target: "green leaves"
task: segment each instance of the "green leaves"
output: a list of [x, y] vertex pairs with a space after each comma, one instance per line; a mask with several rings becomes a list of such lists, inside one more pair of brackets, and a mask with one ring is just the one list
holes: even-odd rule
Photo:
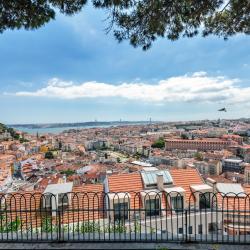
[[71, 15], [76, 13], [80, 11], [81, 11], [82, 7], [87, 3], [87, 0], [48, 0], [47, 2], [51, 3], [54, 7], [59, 9], [61, 13], [68, 15]]
[[56, 8], [62, 13], [67, 15], [71, 15], [80, 11], [84, 5], [88, 0], [18, 0], [14, 1], [4, 0], [0, 0], [0, 32], [9, 29], [18, 29], [22, 28], [27, 29], [36, 29], [42, 26], [46, 23], [55, 18], [56, 12]]
[[165, 147], [165, 143], [164, 138], [159, 138], [158, 140], [154, 142], [151, 146], [153, 148], [160, 148], [161, 149]]
[[6, 0], [0, 0], [0, 33], [7, 29], [18, 29], [23, 28], [28, 29], [32, 29], [40, 27], [47, 22], [55, 18], [55, 12], [49, 5], [48, 1], [44, 0], [35, 1], [29, 0], [10, 1]]
[[[164, 37], [173, 41], [183, 37], [187, 37], [191, 38], [200, 33], [204, 36], [212, 34], [224, 37], [225, 40], [230, 36], [240, 33], [250, 34], [250, 0], [243, 1], [241, 0], [232, 0], [228, 1], [218, 0], [185, 0], [181, 1], [177, 0], [170, 1], [162, 0], [149, 0], [127, 1], [103, 1], [94, 1], [96, 6], [104, 8], [108, 10], [112, 20], [112, 25], [115, 38], [120, 42], [125, 40], [129, 40], [131, 45], [135, 47], [141, 46], [144, 50], [149, 49], [154, 41], [159, 37]], [[126, 8], [124, 2], [131, 2]]]
[[9, 218], [6, 216], [0, 215], [0, 233], [16, 232], [17, 231], [20, 229], [21, 222], [19, 218], [18, 217], [16, 218]]
[[196, 154], [195, 152], [194, 158], [199, 161], [203, 161], [203, 157], [202, 153], [198, 152]]
[[[204, 36], [212, 34], [228, 39], [231, 36], [239, 33], [250, 34], [250, 0], [170, 0], [92, 0], [93, 7], [104, 9], [107, 13], [108, 18], [107, 31], [113, 30], [114, 36], [118, 42], [129, 40], [131, 45], [135, 47], [141, 46], [144, 50], [149, 49], [154, 41], [159, 37], [163, 37], [173, 41], [183, 37], [193, 37], [200, 33]], [[18, 0], [14, 1], [4, 0], [0, 0], [0, 32], [10, 29], [18, 29], [22, 28], [29, 29], [37, 29], [56, 17], [56, 10], [66, 15], [72, 15], [82, 10], [88, 0]]]
[[70, 176], [76, 173], [75, 172], [75, 171], [68, 168], [67, 170], [64, 170], [60, 172], [60, 173], [64, 175], [65, 173], [66, 176]]
[[19, 140], [20, 139], [20, 135], [16, 133], [16, 131], [12, 128], [8, 127], [5, 125], [1, 123], [0, 124], [0, 134], [5, 133], [3, 132], [8, 132], [10, 134], [11, 138], [15, 140]]
[[222, 11], [218, 11], [214, 13], [205, 20], [205, 28], [203, 31], [203, 36], [206, 36], [210, 34], [214, 34], [222, 37], [227, 40], [229, 37], [238, 33], [244, 33], [250, 35], [250, 0], [243, 1], [239, 0], [231, 0], [227, 6]]
[[48, 159], [54, 159], [54, 156], [52, 152], [50, 151], [49, 151], [45, 153], [45, 158]]

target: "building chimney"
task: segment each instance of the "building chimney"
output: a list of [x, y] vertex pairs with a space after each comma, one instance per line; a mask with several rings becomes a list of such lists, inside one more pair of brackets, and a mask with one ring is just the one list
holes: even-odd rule
[[156, 174], [157, 183], [157, 187], [159, 191], [163, 191], [164, 189], [164, 183], [163, 174], [161, 173], [157, 173], [159, 174]]
[[67, 183], [67, 178], [65, 174], [63, 177], [63, 183]]
[[213, 188], [213, 193], [217, 192], [216, 191], [216, 186], [217, 182], [213, 179], [208, 177], [206, 180], [206, 183]]

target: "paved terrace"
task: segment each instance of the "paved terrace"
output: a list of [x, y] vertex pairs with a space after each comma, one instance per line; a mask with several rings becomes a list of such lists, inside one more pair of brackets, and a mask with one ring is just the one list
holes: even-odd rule
[[249, 250], [250, 245], [239, 245], [217, 244], [203, 244], [195, 243], [197, 244], [185, 243], [184, 244], [178, 243], [44, 243], [32, 244], [28, 243], [24, 244], [20, 243], [0, 243], [0, 249], [110, 249], [143, 249], [166, 250], [201, 250], [199, 249], [206, 250]]

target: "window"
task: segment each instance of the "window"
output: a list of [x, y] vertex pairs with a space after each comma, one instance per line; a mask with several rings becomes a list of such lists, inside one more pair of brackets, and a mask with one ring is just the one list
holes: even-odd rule
[[217, 223], [209, 223], [208, 226], [208, 230], [210, 233], [213, 232], [217, 231], [218, 227], [217, 228]]
[[199, 224], [198, 227], [198, 234], [202, 234], [202, 224]]
[[202, 193], [204, 194], [200, 194], [199, 197], [199, 205], [200, 209], [209, 208], [211, 207], [210, 197], [210, 193]]
[[183, 211], [183, 196], [178, 195], [174, 197], [171, 197], [172, 210], [173, 209], [176, 211], [174, 212], [179, 212]]
[[215, 175], [216, 173], [216, 167], [214, 166], [210, 166], [210, 175]]
[[181, 227], [182, 228], [178, 228], [178, 232], [179, 234], [183, 234], [183, 228]]
[[160, 215], [160, 203], [159, 199], [149, 199], [145, 201], [145, 210], [146, 216], [155, 216]]
[[60, 206], [64, 205], [68, 205], [68, 195], [66, 194], [61, 193], [63, 194], [58, 194], [58, 205]]
[[189, 226], [188, 229], [188, 233], [191, 234], [192, 234], [192, 226]]
[[133, 216], [136, 221], [141, 219], [141, 217], [140, 212], [134, 212], [134, 215]]
[[45, 195], [43, 200], [44, 204], [44, 208], [51, 208], [52, 206], [52, 201], [53, 197], [50, 195]]
[[128, 202], [125, 202], [121, 203], [114, 203], [114, 219], [115, 221], [120, 220], [127, 220], [128, 218]]

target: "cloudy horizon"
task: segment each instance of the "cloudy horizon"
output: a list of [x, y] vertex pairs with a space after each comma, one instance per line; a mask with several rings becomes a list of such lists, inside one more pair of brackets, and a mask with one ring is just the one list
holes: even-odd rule
[[155, 84], [150, 84], [141, 82], [121, 83], [116, 85], [109, 83], [97, 82], [95, 81], [85, 82], [78, 84], [71, 81], [65, 81], [58, 78], [53, 78], [48, 81], [46, 86], [34, 91], [19, 91], [15, 93], [3, 93], [6, 95], [33, 97], [42, 97], [66, 99], [93, 98], [110, 97], [110, 98], [117, 97], [133, 100], [137, 100], [153, 104], [162, 104], [166, 102], [206, 102], [233, 103], [250, 102], [249, 98], [250, 94], [250, 87], [241, 87], [236, 85], [241, 81], [238, 79], [230, 79], [223, 76], [208, 76], [206, 72], [195, 72], [195, 73], [187, 75], [171, 77], [166, 79], [162, 79]]

